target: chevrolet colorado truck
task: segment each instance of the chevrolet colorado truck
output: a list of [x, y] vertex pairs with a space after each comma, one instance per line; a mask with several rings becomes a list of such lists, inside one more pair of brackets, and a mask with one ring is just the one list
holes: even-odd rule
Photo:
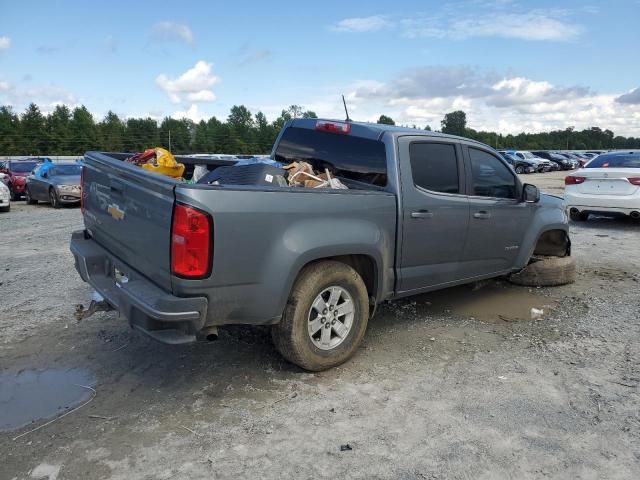
[[[568, 283], [574, 276], [565, 206], [561, 198], [539, 193], [537, 187], [522, 182], [495, 150], [473, 140], [426, 131], [375, 124], [297, 118], [285, 124], [273, 147], [271, 159], [284, 164], [303, 160], [321, 172], [328, 168], [348, 189], [308, 188], [289, 186], [223, 185], [180, 182], [124, 162], [126, 154], [87, 152], [82, 173], [82, 206], [85, 228], [73, 233], [70, 246], [79, 275], [127, 319], [131, 326], [162, 342], [178, 344], [216, 336], [220, 325], [237, 324], [270, 325], [275, 346], [287, 360], [313, 372], [340, 364], [353, 355], [364, 336], [368, 320], [381, 302], [492, 277], [509, 276], [520, 282]], [[203, 162], [211, 170], [235, 160], [177, 157], [189, 170]]]

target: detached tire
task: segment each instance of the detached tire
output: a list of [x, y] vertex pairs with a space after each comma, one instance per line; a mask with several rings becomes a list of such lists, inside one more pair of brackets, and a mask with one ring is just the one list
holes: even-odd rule
[[368, 322], [369, 310], [367, 289], [361, 277], [352, 267], [337, 261], [324, 261], [309, 265], [301, 272], [292, 289], [281, 322], [272, 327], [272, 339], [277, 349], [285, 359], [308, 371], [321, 371], [341, 364], [350, 358], [356, 351], [364, 336]]
[[526, 286], [557, 286], [572, 283], [575, 281], [576, 270], [575, 265], [575, 258], [570, 256], [564, 257], [533, 257], [530, 263], [522, 270], [509, 276], [509, 281], [515, 284]]

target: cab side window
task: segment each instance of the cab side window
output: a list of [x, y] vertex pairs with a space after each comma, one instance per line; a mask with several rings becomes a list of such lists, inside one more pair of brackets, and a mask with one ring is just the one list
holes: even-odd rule
[[470, 147], [469, 151], [472, 173], [472, 195], [487, 197], [516, 199], [516, 181], [515, 177], [503, 163], [497, 158], [485, 151]]
[[434, 192], [456, 194], [460, 193], [459, 185], [458, 166], [455, 145], [442, 143], [420, 142], [413, 142], [410, 146], [410, 162], [414, 184], [418, 187]]

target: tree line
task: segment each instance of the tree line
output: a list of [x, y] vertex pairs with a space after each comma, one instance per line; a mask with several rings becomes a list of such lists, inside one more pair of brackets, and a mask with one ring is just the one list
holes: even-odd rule
[[[50, 114], [44, 115], [38, 106], [32, 103], [19, 115], [9, 106], [0, 106], [0, 155], [80, 155], [89, 150], [135, 152], [155, 146], [162, 146], [177, 154], [196, 153], [268, 154], [276, 137], [285, 122], [293, 118], [317, 118], [316, 114], [297, 105], [283, 109], [279, 117], [270, 123], [262, 112], [253, 113], [243, 105], [233, 106], [225, 121], [214, 117], [197, 122], [187, 119], [164, 118], [161, 122], [151, 118], [121, 118], [111, 110], [98, 122], [84, 105], [71, 109], [64, 105], [57, 105]], [[446, 113], [441, 123], [441, 131], [474, 139], [497, 148], [534, 149], [587, 149], [640, 148], [640, 138], [616, 136], [611, 130], [594, 127], [580, 131], [569, 129], [530, 134], [504, 135], [495, 132], [477, 131], [467, 127], [465, 111]], [[396, 125], [394, 119], [382, 114], [377, 123]], [[428, 124], [425, 130], [432, 130]]]

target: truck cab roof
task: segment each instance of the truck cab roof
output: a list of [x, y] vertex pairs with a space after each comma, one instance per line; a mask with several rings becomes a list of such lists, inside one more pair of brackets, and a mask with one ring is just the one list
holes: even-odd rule
[[351, 128], [350, 134], [357, 136], [371, 139], [380, 140], [384, 134], [388, 132], [395, 136], [403, 136], [408, 135], [417, 136], [434, 137], [474, 143], [486, 147], [487, 145], [478, 141], [459, 136], [407, 127], [373, 123], [320, 118], [316, 119], [309, 119], [298, 118], [291, 120], [287, 126], [301, 128], [315, 129], [318, 122], [329, 122], [337, 124], [349, 124]]

